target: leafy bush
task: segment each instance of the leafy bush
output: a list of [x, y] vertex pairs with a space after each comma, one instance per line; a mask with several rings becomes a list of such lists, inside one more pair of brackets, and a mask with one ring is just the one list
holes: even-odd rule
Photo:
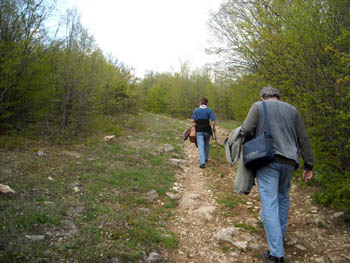
[[350, 222], [350, 172], [341, 173], [337, 173], [329, 169], [323, 167], [315, 176], [315, 181], [322, 186], [322, 190], [315, 194], [315, 198], [316, 202], [320, 203], [332, 208], [339, 209], [345, 212], [345, 219]]
[[121, 136], [122, 134], [122, 128], [118, 125], [114, 123], [112, 119], [102, 117], [98, 116], [99, 117], [96, 117], [90, 121], [90, 129], [93, 130], [97, 130], [95, 131], [101, 130], [105, 133], [110, 135]]

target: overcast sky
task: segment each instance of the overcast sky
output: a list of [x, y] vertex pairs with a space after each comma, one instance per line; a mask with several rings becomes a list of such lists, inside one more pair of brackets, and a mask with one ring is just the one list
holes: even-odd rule
[[204, 49], [207, 45], [208, 36], [207, 25], [210, 10], [217, 10], [222, 0], [59, 0], [60, 7], [76, 7], [81, 16], [81, 21], [84, 27], [88, 29], [105, 53], [110, 53], [120, 61], [135, 69], [136, 76], [143, 77], [147, 71], [168, 72], [178, 71], [181, 63], [190, 62], [191, 68], [202, 67], [205, 63], [210, 62], [210, 57], [204, 53]]

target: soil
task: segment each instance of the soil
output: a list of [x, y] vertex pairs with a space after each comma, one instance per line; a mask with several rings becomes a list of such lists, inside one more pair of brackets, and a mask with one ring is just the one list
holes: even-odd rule
[[[177, 251], [169, 252], [166, 256], [171, 262], [214, 263], [218, 262], [223, 263], [234, 262], [238, 263], [249, 262], [264, 262], [262, 252], [268, 248], [265, 238], [263, 226], [258, 216], [261, 207], [257, 186], [254, 186], [252, 192], [248, 195], [240, 195], [233, 193], [234, 180], [236, 168], [223, 161], [210, 159], [205, 169], [199, 168], [199, 156], [198, 151], [194, 144], [186, 140], [184, 148], [186, 163], [179, 172], [177, 176], [178, 180], [174, 187], [182, 196], [173, 218], [169, 226], [179, 240], [179, 245]], [[302, 189], [292, 182], [290, 196], [291, 202], [285, 242], [285, 262], [304, 263], [312, 262], [321, 263], [341, 263], [350, 262], [350, 227], [341, 221], [341, 213], [312, 203], [312, 188], [309, 187]], [[216, 234], [223, 229], [232, 229], [234, 226], [234, 232], [230, 240], [221, 240], [216, 238]], [[218, 144], [223, 144], [223, 140], [229, 135], [229, 131], [217, 127]], [[211, 153], [217, 150], [211, 146]]]

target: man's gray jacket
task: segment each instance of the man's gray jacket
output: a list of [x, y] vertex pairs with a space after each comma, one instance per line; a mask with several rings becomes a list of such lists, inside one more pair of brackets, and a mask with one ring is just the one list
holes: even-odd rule
[[242, 145], [242, 141], [243, 137], [240, 135], [241, 129], [241, 127], [238, 127], [232, 131], [228, 138], [225, 139], [224, 144], [224, 145], [226, 156], [227, 161], [232, 165], [234, 165], [238, 159], [239, 157]]
[[227, 161], [233, 166], [238, 160], [238, 166], [234, 182], [234, 192], [240, 194], [249, 194], [254, 184], [254, 180], [255, 176], [254, 172], [248, 169], [244, 165], [243, 159], [242, 148], [243, 136], [241, 136], [241, 127], [239, 127], [232, 131], [232, 132], [226, 140], [225, 138], [224, 145], [226, 156]]
[[[303, 120], [302, 118], [294, 106], [282, 101], [274, 99], [269, 99], [265, 101], [267, 107], [267, 111], [273, 143], [273, 147], [276, 157], [275, 159], [281, 158], [284, 160], [290, 161], [297, 168], [300, 163], [300, 154], [302, 155], [304, 162], [304, 170], [312, 170], [314, 162], [314, 159], [309, 139], [307, 135]], [[254, 103], [250, 109], [248, 115], [241, 128], [241, 135], [248, 139], [256, 137], [263, 133], [264, 129], [264, 113], [261, 101]]]

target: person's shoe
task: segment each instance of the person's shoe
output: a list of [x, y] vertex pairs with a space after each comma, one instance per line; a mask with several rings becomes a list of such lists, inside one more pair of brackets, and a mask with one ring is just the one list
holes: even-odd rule
[[264, 255], [265, 263], [284, 263], [284, 258], [282, 257], [276, 257], [271, 255], [269, 250], [268, 250], [266, 251], [265, 251], [263, 255]]
[[205, 164], [201, 164], [199, 167], [203, 169], [205, 168]]

